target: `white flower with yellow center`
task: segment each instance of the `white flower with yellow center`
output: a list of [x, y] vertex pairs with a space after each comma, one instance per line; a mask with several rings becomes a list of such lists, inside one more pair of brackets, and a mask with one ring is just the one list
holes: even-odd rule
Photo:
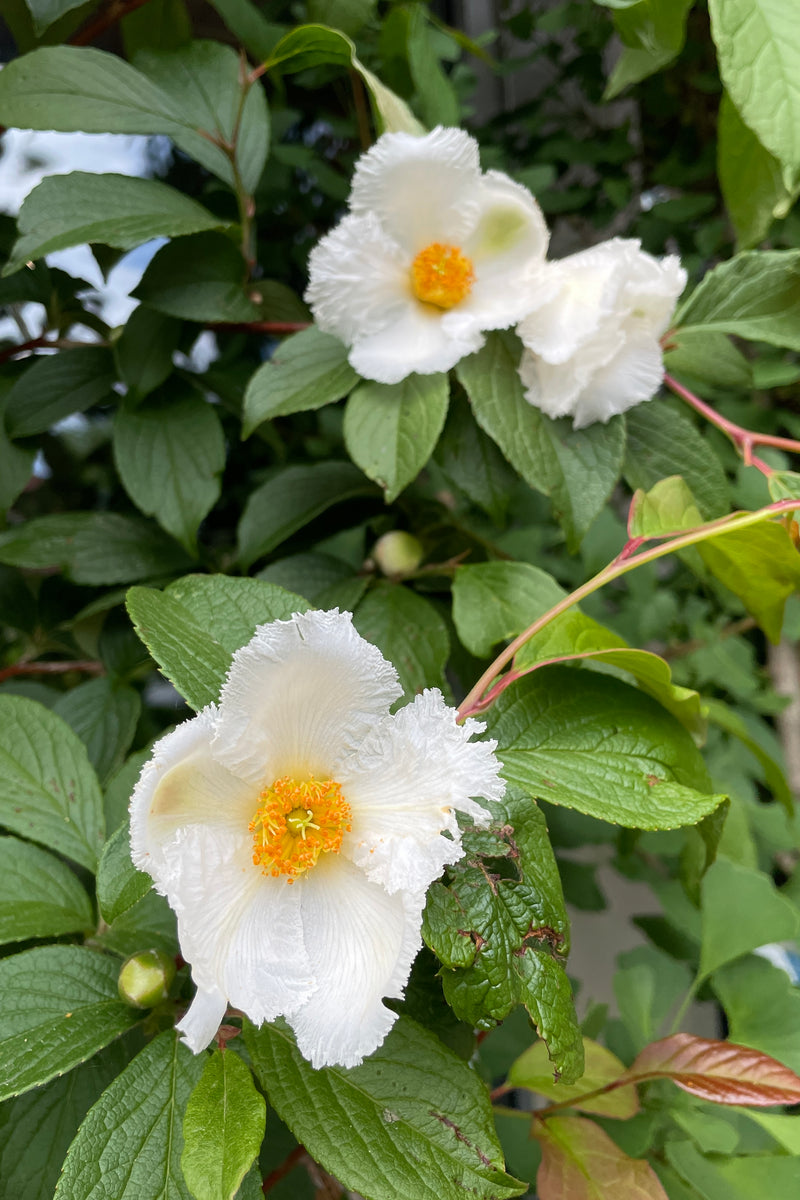
[[252, 640], [235, 654], [219, 701], [160, 740], [139, 779], [131, 801], [131, 842], [134, 864], [150, 874], [177, 914], [181, 951], [191, 967], [198, 994], [178, 1027], [195, 1053], [211, 1042], [229, 1003], [258, 1024], [284, 1015], [295, 1030], [300, 1051], [315, 1065], [355, 1065], [379, 1046], [396, 1018], [381, 999], [401, 997], [418, 947], [427, 886], [462, 855], [456, 810], [484, 823], [488, 813], [471, 797], [500, 798], [504, 790], [492, 742], [469, 740], [484, 727], [471, 720], [460, 726], [438, 690], [428, 690], [392, 716], [389, 708], [402, 693], [394, 668], [352, 626], [350, 613], [314, 611], [258, 627]]
[[678, 297], [686, 284], [686, 273], [675, 255], [657, 259], [642, 250], [637, 239], [613, 239], [548, 265], [530, 312], [516, 329], [526, 347], [519, 368], [527, 400], [551, 417], [572, 416], [575, 429], [609, 418], [655, 396], [664, 375], [660, 337], [667, 329]]
[[350, 347], [349, 362], [361, 376], [384, 383], [397, 383], [412, 373], [427, 374], [446, 371], [484, 344], [483, 331], [510, 327], [530, 309], [528, 290], [547, 251], [548, 231], [540, 209], [528, 190], [498, 171], [480, 172], [477, 142], [462, 130], [438, 127], [422, 138], [406, 133], [385, 133], [356, 163], [348, 214], [312, 251], [309, 262], [310, 283], [306, 295], [319, 328], [338, 337]]

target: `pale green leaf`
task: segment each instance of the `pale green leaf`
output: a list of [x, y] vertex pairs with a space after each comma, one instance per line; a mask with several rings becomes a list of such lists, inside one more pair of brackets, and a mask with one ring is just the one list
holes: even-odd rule
[[183, 1126], [184, 1146], [181, 1162], [183, 1176], [195, 1200], [233, 1200], [244, 1177], [259, 1152], [265, 1131], [265, 1101], [255, 1087], [250, 1070], [233, 1051], [216, 1049], [206, 1060], [203, 1072], [187, 1103]]
[[753, 526], [720, 534], [699, 544], [698, 549], [705, 564], [715, 577], [738, 596], [772, 642], [777, 643], [780, 637], [786, 600], [800, 589], [800, 555], [784, 525], [766, 521]]
[[718, 858], [707, 871], [702, 882], [702, 938], [700, 962], [700, 975], [706, 977], [725, 964], [752, 951], [764, 943], [791, 940], [800, 933], [800, 910], [779, 894], [771, 878], [762, 872], [744, 867], [723, 858]]
[[738, 335], [743, 338], [762, 341], [796, 350], [800, 349], [800, 250], [775, 250], [771, 251], [745, 251], [709, 271], [677, 312], [675, 322], [680, 330], [706, 330]]
[[621, 1077], [625, 1071], [625, 1065], [607, 1049], [596, 1042], [584, 1037], [583, 1042], [585, 1062], [585, 1070], [579, 1081], [570, 1085], [554, 1078], [553, 1069], [543, 1042], [537, 1041], [516, 1059], [508, 1073], [508, 1083], [515, 1087], [523, 1087], [539, 1094], [556, 1103], [576, 1102], [574, 1106], [582, 1111], [626, 1120], [638, 1112], [639, 1106], [635, 1087], [617, 1089], [580, 1102], [580, 1097], [602, 1088]]
[[797, 188], [788, 187], [780, 162], [761, 144], [756, 135], [742, 120], [727, 92], [722, 95], [718, 118], [718, 173], [724, 201], [737, 235], [737, 249], [747, 249], [766, 237], [773, 220], [786, 216], [797, 194]]
[[633, 498], [629, 520], [629, 533], [631, 537], [657, 537], [693, 528], [703, 524], [703, 518], [698, 509], [694, 498], [684, 479], [677, 474], [660, 481], [648, 491], [637, 490]]
[[623, 43], [622, 53], [614, 68], [606, 89], [604, 99], [612, 99], [629, 85], [636, 83], [654, 73], [674, 60], [682, 50], [685, 41], [687, 15], [695, 0], [638, 0], [638, 2], [622, 7], [615, 5], [614, 23]]

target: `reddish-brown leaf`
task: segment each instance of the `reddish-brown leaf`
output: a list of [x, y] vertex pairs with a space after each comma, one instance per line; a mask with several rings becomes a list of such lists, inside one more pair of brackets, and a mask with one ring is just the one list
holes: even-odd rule
[[552, 1117], [534, 1121], [533, 1132], [542, 1146], [542, 1161], [537, 1175], [536, 1188], [540, 1200], [654, 1200], [669, 1200], [652, 1168], [646, 1161], [630, 1158], [591, 1120], [578, 1117]]
[[762, 1106], [800, 1104], [800, 1076], [762, 1052], [730, 1042], [706, 1039], [683, 1033], [679, 1033], [646, 1046], [626, 1073], [633, 1080], [658, 1077], [669, 1077], [681, 1088], [698, 1097], [721, 1104]]

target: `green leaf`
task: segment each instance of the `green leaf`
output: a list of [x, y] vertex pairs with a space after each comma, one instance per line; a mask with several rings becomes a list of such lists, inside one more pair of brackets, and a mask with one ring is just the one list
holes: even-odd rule
[[780, 163], [762, 144], [741, 118], [726, 91], [722, 97], [718, 118], [718, 175], [725, 204], [736, 232], [738, 249], [746, 249], [763, 240], [767, 235], [773, 220], [786, 216], [797, 195], [797, 189], [788, 186]]
[[430, 890], [423, 920], [423, 938], [443, 962], [442, 980], [446, 999], [460, 1019], [487, 1029], [505, 1018], [518, 1003], [524, 1005], [546, 1044], [551, 1061], [567, 1084], [579, 1078], [583, 1069], [583, 1050], [565, 970], [556, 955], [568, 949], [568, 927], [559, 878], [543, 814], [529, 798], [512, 791], [501, 804], [490, 805], [494, 820], [488, 832], [467, 830], [462, 838], [466, 857], [447, 871], [448, 885], [436, 882]]
[[786, 600], [800, 588], [800, 557], [785, 526], [772, 520], [722, 534], [698, 544], [698, 550], [705, 564], [715, 577], [738, 596], [772, 642], [777, 643], [780, 637]]
[[134, 587], [127, 594], [126, 605], [137, 633], [165, 675], [189, 704], [198, 711], [219, 698], [219, 691], [229, 669], [231, 656], [192, 616], [184, 606], [167, 594], [150, 588]]
[[95, 868], [103, 837], [103, 815], [100, 789], [83, 744], [64, 721], [35, 701], [16, 696], [0, 696], [0, 822], [16, 833], [55, 849], [89, 869]]
[[129, 909], [116, 918], [111, 926], [98, 935], [98, 939], [105, 948], [124, 958], [140, 952], [143, 948], [160, 950], [170, 956], [175, 956], [179, 951], [176, 916], [164, 897], [152, 890]]
[[579, 1098], [593, 1091], [598, 1090], [620, 1078], [625, 1072], [625, 1065], [607, 1049], [591, 1039], [583, 1038], [585, 1069], [578, 1083], [568, 1084], [559, 1079], [554, 1080], [552, 1067], [543, 1041], [536, 1042], [514, 1061], [507, 1079], [508, 1085], [529, 1089], [553, 1102], [566, 1104], [570, 1101], [576, 1101], [574, 1106], [582, 1111], [626, 1120], [640, 1111], [635, 1087], [617, 1089], [580, 1102]]
[[800, 164], [800, 36], [792, 11], [778, 0], [709, 0], [712, 35], [716, 44], [720, 74], [727, 90], [744, 123], [752, 129], [764, 147], [787, 167], [797, 169]]
[[463, 1200], [465, 1193], [483, 1200], [500, 1200], [521, 1194], [526, 1188], [504, 1173], [501, 1149], [494, 1130], [488, 1094], [482, 1082], [466, 1063], [410, 1018], [400, 1017], [381, 1046], [360, 1067], [312, 1069], [297, 1051], [292, 1036], [282, 1022], [256, 1029], [246, 1022], [246, 1042], [257, 1075], [273, 1107], [313, 1158], [351, 1190], [357, 1190], [369, 1200], [396, 1200], [400, 1194], [419, 1200]]
[[693, 824], [715, 808], [724, 797], [709, 794], [710, 783], [704, 764], [687, 731], [668, 712], [648, 696], [614, 678], [587, 672], [577, 689], [574, 674], [564, 667], [544, 667], [504, 691], [487, 715], [488, 732], [498, 740], [498, 753], [504, 765], [503, 774], [509, 781], [554, 804], [561, 804], [612, 823], [642, 829], [661, 829]]
[[646, 1161], [628, 1157], [597, 1124], [585, 1118], [555, 1116], [534, 1122], [533, 1133], [542, 1146], [542, 1162], [537, 1175], [537, 1193], [541, 1200], [618, 1200], [624, 1197], [634, 1200], [668, 1200], [652, 1167]]
[[66, 722], [86, 745], [90, 761], [103, 786], [121, 765], [133, 739], [141, 709], [139, 694], [129, 686], [113, 684], [106, 676], [77, 686], [59, 697], [52, 711]]
[[775, 501], [786, 499], [800, 499], [800, 474], [788, 471], [781, 472], [775, 471], [767, 479], [770, 496]]
[[0, 513], [6, 512], [26, 486], [32, 475], [35, 452], [15, 445], [6, 435], [3, 423], [3, 401], [0, 399]]
[[134, 9], [122, 17], [120, 24], [125, 56], [130, 61], [141, 48], [176, 49], [186, 44], [191, 38], [191, 23], [183, 0], [150, 0], [148, 13], [142, 13], [140, 9]]
[[76, 583], [98, 586], [129, 582], [136, 579], [173, 574], [189, 565], [190, 560], [175, 542], [147, 523], [112, 512], [54, 514], [32, 519], [0, 536], [0, 562], [32, 570], [62, 567], [67, 577]]
[[191, 198], [161, 182], [115, 174], [74, 173], [49, 176], [30, 192], [24, 201], [18, 217], [19, 236], [3, 273], [7, 275], [22, 268], [28, 260], [41, 259], [48, 253], [87, 243], [99, 243], [127, 251], [155, 237], [174, 237], [220, 228], [225, 223]]
[[368, 477], [383, 487], [387, 503], [392, 502], [417, 476], [429, 460], [443, 428], [448, 406], [449, 386], [446, 373], [427, 376], [410, 375], [403, 382], [394, 385], [366, 382], [359, 385], [349, 398], [345, 411], [344, 424], [345, 445], [352, 459]]
[[410, 73], [419, 98], [419, 104], [424, 121], [431, 127], [437, 125], [456, 126], [460, 124], [461, 116], [457, 93], [443, 69], [433, 45], [428, 10], [421, 4], [415, 4], [407, 10], [408, 24], [406, 56]]
[[452, 397], [447, 421], [435, 452], [435, 459], [446, 477], [475, 504], [479, 506], [497, 523], [502, 522], [508, 507], [511, 492], [516, 482], [516, 477], [494, 443], [478, 426], [466, 401], [459, 395]]
[[471, 402], [478, 424], [497, 444], [507, 459], [531, 487], [551, 497], [555, 515], [564, 528], [570, 549], [575, 549], [605, 504], [619, 476], [625, 448], [625, 424], [617, 417], [606, 425], [596, 424], [584, 430], [574, 431], [567, 419], [553, 421], [526, 401], [517, 369], [520, 351], [518, 342], [502, 335], [489, 335], [483, 349], [459, 362], [456, 373]]
[[444, 671], [450, 650], [447, 626], [431, 603], [405, 586], [382, 581], [367, 593], [356, 609], [353, 623], [361, 636], [378, 647], [387, 659], [396, 667], [405, 696], [412, 697], [429, 686], [449, 690], [444, 678]]
[[690, 1141], [670, 1141], [666, 1147], [668, 1160], [682, 1178], [687, 1181], [704, 1200], [763, 1200], [767, 1196], [774, 1200], [794, 1200], [800, 1190], [800, 1159], [768, 1154], [741, 1155], [726, 1160], [718, 1155], [704, 1157]]
[[679, 55], [685, 43], [687, 15], [695, 0], [639, 0], [635, 3], [616, 10], [614, 17], [614, 23], [623, 42], [622, 53], [614, 68], [604, 94], [604, 99], [612, 99], [628, 86], [644, 79], [670, 63]]
[[638, 946], [618, 958], [619, 969], [614, 973], [613, 988], [621, 1018], [630, 1036], [633, 1050], [637, 1053], [656, 1038], [665, 1021], [685, 995], [691, 983], [690, 973], [687, 967], [654, 946]]
[[796, 1072], [800, 1071], [800, 992], [785, 971], [756, 956], [751, 956], [716, 970], [711, 984], [725, 1011], [729, 1027], [728, 1036], [732, 1042], [752, 1047], [770, 1055]]
[[168, 315], [202, 323], [236, 323], [255, 321], [260, 315], [258, 307], [246, 296], [247, 267], [237, 246], [223, 234], [203, 233], [181, 238], [169, 243], [156, 253], [132, 295], [150, 307]]
[[625, 477], [633, 488], [649, 489], [666, 476], [682, 475], [689, 487], [703, 516], [709, 521], [729, 512], [729, 485], [720, 461], [686, 416], [669, 405], [653, 402], [639, 405], [626, 414], [627, 430], [627, 449], [624, 467]]
[[8, 1196], [18, 1200], [52, 1200], [65, 1155], [87, 1111], [125, 1064], [126, 1056], [121, 1046], [115, 1043], [94, 1056], [90, 1062], [75, 1068], [44, 1086], [4, 1103], [0, 1109], [0, 1176]]
[[191, 1195], [181, 1174], [180, 1163], [183, 1146], [182, 1121], [189, 1094], [201, 1074], [202, 1059], [193, 1055], [171, 1030], [161, 1033], [136, 1056], [123, 1073], [110, 1085], [89, 1112], [69, 1150], [55, 1195], [58, 1200], [118, 1200], [126, 1194], [139, 1200], [191, 1200]]
[[4, 943], [44, 937], [57, 937], [64, 934], [91, 929], [94, 925], [92, 906], [84, 889], [72, 871], [53, 855], [14, 837], [0, 837], [0, 942]]
[[702, 330], [717, 331], [796, 350], [800, 349], [800, 250], [745, 251], [709, 271], [677, 312], [675, 322], [682, 330]]
[[[664, 353], [664, 369], [682, 379], [696, 380], [707, 386], [740, 390], [749, 390], [754, 386], [752, 365], [725, 334], [705, 331], [679, 330], [670, 335], [670, 349]], [[662, 406], [658, 404], [638, 405], [639, 409], [660, 410]], [[702, 448], [702, 439], [697, 435]], [[631, 433], [629, 421], [629, 441]]]
[[307, 7], [309, 19], [314, 22], [322, 21], [349, 36], [355, 35], [374, 14], [376, 7], [376, 0], [308, 0]]
[[349, 463], [328, 461], [311, 465], [297, 465], [279, 469], [262, 485], [250, 494], [239, 524], [239, 561], [247, 569], [258, 559], [269, 553], [289, 537], [333, 505], [356, 497], [375, 494], [375, 490], [358, 469]]
[[116, 359], [121, 378], [135, 398], [140, 399], [161, 385], [172, 372], [174, 352], [177, 348], [182, 327], [179, 321], [159, 313], [140, 304], [130, 316], [115, 347]]
[[27, 7], [31, 14], [35, 32], [39, 37], [52, 24], [66, 14], [81, 6], [85, 0], [25, 0]]
[[241, 578], [222, 575], [187, 575], [169, 585], [165, 594], [180, 603], [202, 629], [231, 654], [251, 639], [258, 625], [277, 620], [288, 620], [293, 614], [307, 611], [310, 605], [302, 596], [260, 579]]
[[262, 421], [297, 412], [318, 409], [348, 394], [359, 378], [347, 361], [347, 348], [342, 342], [313, 326], [286, 339], [268, 362], [264, 363], [251, 378], [244, 396], [243, 437], [249, 437]]
[[145, 515], [152, 516], [192, 554], [196, 550], [198, 527], [219, 498], [221, 487], [221, 475], [225, 465], [225, 444], [221, 422], [214, 408], [187, 385], [180, 389], [170, 385], [169, 395], [160, 392], [138, 407], [121, 406], [116, 415], [113, 433], [114, 460], [125, 489]]
[[228, 153], [207, 138], [197, 134], [192, 138], [184, 133], [178, 143], [185, 152], [231, 186], [236, 188], [236, 171], [245, 191], [252, 194], [260, 180], [268, 150], [270, 131], [269, 116], [263, 87], [259, 81], [249, 85], [242, 105], [242, 74], [239, 55], [233, 48], [214, 41], [201, 40], [175, 50], [150, 49], [141, 51], [135, 55], [135, 67], [164, 93], [181, 113], [185, 122], [230, 145], [235, 142], [235, 168]]
[[661, 480], [648, 491], [637, 490], [633, 498], [629, 520], [629, 533], [631, 537], [657, 537], [693, 528], [702, 524], [704, 520], [684, 479], [678, 475]]
[[130, 909], [150, 891], [153, 882], [148, 875], [136, 869], [131, 860], [129, 825], [126, 820], [114, 833], [104, 847], [97, 872], [97, 899], [102, 918], [110, 925], [123, 913]]
[[118, 960], [86, 948], [73, 946], [44, 946], [0, 960], [0, 1101], [19, 1094], [69, 1070], [107, 1045], [140, 1019], [140, 1014], [123, 1004], [117, 996]]
[[216, 1049], [206, 1060], [203, 1072], [188, 1101], [183, 1125], [184, 1143], [181, 1165], [185, 1181], [195, 1200], [233, 1200], [243, 1179], [259, 1152], [265, 1131], [266, 1110], [265, 1101], [255, 1087], [250, 1070], [233, 1051]]
[[750, 952], [766, 942], [778, 942], [794, 939], [800, 932], [800, 910], [779, 894], [771, 878], [760, 871], [753, 870], [719, 857], [705, 874], [702, 884], [702, 940], [700, 962], [700, 975], [706, 977], [725, 964]]
[[112, 355], [104, 347], [86, 347], [37, 358], [18, 379], [8, 394], [6, 402], [6, 424], [10, 436], [21, 437], [46, 432], [55, 422], [70, 414], [83, 411], [101, 402], [110, 403], [115, 399], [112, 389], [116, 376]]
[[764, 747], [756, 738], [745, 720], [737, 711], [716, 698], [705, 698], [703, 702], [704, 709], [712, 723], [730, 733], [743, 743], [761, 764], [765, 783], [770, 789], [775, 799], [782, 804], [790, 816], [794, 813], [794, 801], [793, 794], [785, 775], [783, 767]]
[[215, 9], [234, 36], [256, 60], [265, 60], [286, 29], [287, 26], [268, 22], [251, 0], [211, 0], [211, 7]]

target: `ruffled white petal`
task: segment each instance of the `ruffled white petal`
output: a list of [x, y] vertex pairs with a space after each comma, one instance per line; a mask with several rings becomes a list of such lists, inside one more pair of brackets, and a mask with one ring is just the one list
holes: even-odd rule
[[412, 373], [430, 374], [448, 371], [462, 358], [480, 349], [485, 340], [473, 320], [466, 329], [448, 327], [441, 311], [412, 299], [402, 311], [395, 323], [380, 331], [355, 341], [348, 356], [351, 365], [362, 377], [388, 384], [400, 382]]
[[437, 127], [427, 135], [418, 137], [402, 132], [384, 134], [356, 163], [350, 199], [351, 212], [357, 215], [375, 212], [387, 234], [413, 256], [434, 241], [457, 245], [474, 223], [477, 200], [473, 191], [480, 176], [477, 142], [461, 129]]
[[598, 421], [607, 422], [611, 417], [653, 397], [659, 388], [663, 377], [663, 360], [661, 346], [651, 333], [635, 331], [626, 336], [624, 345], [607, 366], [600, 368], [593, 376], [590, 382], [582, 391], [574, 407], [574, 428], [578, 429]]
[[469, 740], [485, 728], [481, 723], [470, 720], [459, 726], [455, 711], [447, 705], [439, 691], [427, 690], [371, 733], [350, 765], [342, 786], [353, 811], [352, 831], [347, 840], [346, 851], [370, 878], [393, 893], [399, 890], [424, 891], [441, 873], [445, 865], [458, 860], [462, 854], [455, 812], [467, 813], [477, 824], [485, 824], [490, 815], [473, 797], [499, 801], [506, 790], [494, 752], [496, 742]]
[[327, 856], [302, 880], [302, 908], [304, 937], [318, 987], [314, 994], [290, 1020], [301, 1052], [316, 1068], [328, 1065], [356, 1066], [381, 1044], [397, 1016], [383, 1005], [382, 999], [400, 997], [421, 942], [420, 929], [424, 896], [401, 892], [391, 897], [342, 856]]
[[198, 990], [191, 1005], [176, 1027], [183, 1035], [182, 1039], [192, 1051], [196, 1054], [210, 1044], [219, 1028], [228, 1006], [226, 997], [215, 987], [210, 990]]
[[351, 613], [313, 611], [258, 627], [251, 641], [235, 653], [228, 677], [222, 689], [213, 750], [215, 757], [233, 771], [263, 788], [280, 777], [336, 779], [340, 764], [360, 743], [376, 720], [386, 715], [392, 703], [402, 694], [396, 672], [376, 647], [362, 639], [353, 628]]
[[221, 835], [218, 830], [198, 825], [181, 831], [164, 850], [170, 878], [166, 895], [177, 916], [180, 947], [198, 987], [207, 991], [218, 990], [257, 1023], [296, 1010], [314, 990], [314, 977], [304, 948], [298, 887], [285, 879], [268, 876], [252, 863], [252, 836], [245, 825], [239, 836]]
[[144, 766], [133, 792], [130, 805], [132, 859], [137, 867], [151, 874], [161, 891], [166, 887], [163, 848], [181, 828], [198, 823], [234, 832], [246, 827], [256, 807], [257, 794], [252, 785], [236, 777], [212, 756], [211, 747], [216, 725], [217, 709], [210, 705], [192, 719], [185, 722], [156, 743], [152, 757]]
[[319, 328], [338, 337], [347, 344], [391, 325], [412, 300], [410, 281], [410, 258], [382, 228], [374, 214], [368, 213], [362, 216], [347, 216], [312, 250], [309, 260], [309, 285], [304, 297], [312, 307]]

